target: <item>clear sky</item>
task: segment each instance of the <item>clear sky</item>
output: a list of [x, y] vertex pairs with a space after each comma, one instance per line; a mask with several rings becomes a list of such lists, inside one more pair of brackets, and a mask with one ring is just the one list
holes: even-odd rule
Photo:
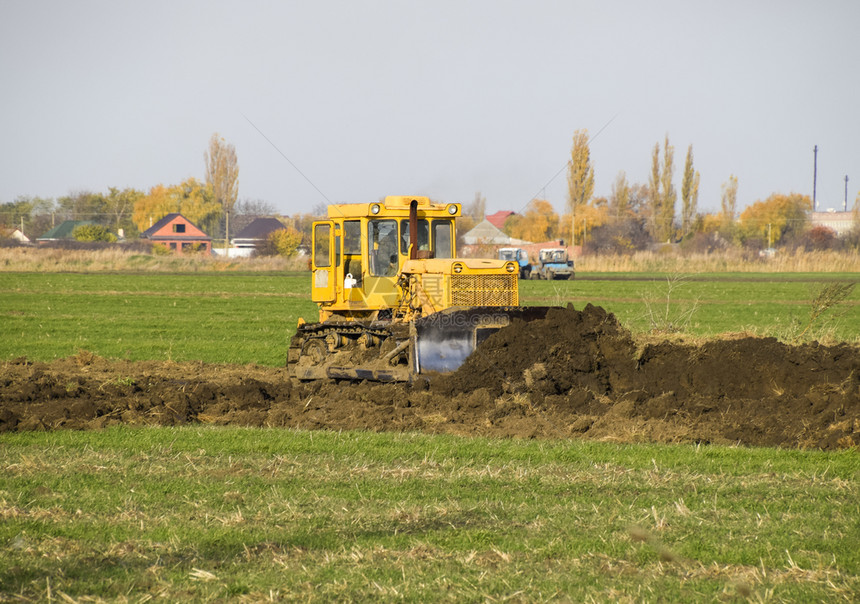
[[597, 195], [608, 196], [619, 170], [632, 182], [647, 183], [653, 146], [667, 135], [675, 150], [675, 186], [679, 190], [687, 146], [693, 144], [694, 164], [701, 174], [699, 209], [718, 209], [721, 185], [733, 174], [739, 178], [739, 208], [776, 192], [812, 194], [814, 145], [819, 145], [817, 198], [821, 207], [841, 208], [847, 174], [849, 209], [860, 189], [860, 3], [856, 0], [583, 1], [429, 0], [234, 1], [0, 0], [0, 202], [27, 195], [55, 198], [79, 190], [106, 192], [109, 186], [147, 189], [205, 175], [203, 154], [214, 131], [236, 146], [240, 170], [239, 199], [266, 200], [284, 214], [305, 212], [322, 203], [371, 201], [387, 195], [426, 195], [442, 201], [469, 202], [479, 190], [487, 199], [487, 210], [522, 210], [535, 195], [549, 200], [559, 211], [566, 205], [566, 165], [575, 129], [589, 129]]

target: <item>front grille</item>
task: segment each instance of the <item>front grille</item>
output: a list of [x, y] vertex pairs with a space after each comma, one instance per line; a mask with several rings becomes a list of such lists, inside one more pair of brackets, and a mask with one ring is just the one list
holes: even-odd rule
[[451, 282], [451, 306], [518, 306], [517, 273], [511, 274], [453, 274]]

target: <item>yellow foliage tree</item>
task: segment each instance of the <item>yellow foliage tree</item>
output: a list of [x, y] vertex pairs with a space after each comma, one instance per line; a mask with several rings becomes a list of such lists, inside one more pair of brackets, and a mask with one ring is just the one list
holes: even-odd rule
[[139, 199], [134, 205], [133, 220], [140, 231], [144, 231], [169, 213], [178, 212], [205, 230], [210, 227], [221, 214], [222, 208], [214, 199], [211, 188], [192, 177], [180, 184], [169, 187], [160, 184], [152, 187], [147, 195]]
[[594, 170], [590, 160], [589, 138], [587, 129], [581, 129], [574, 132], [571, 156], [568, 166], [568, 201], [571, 218], [570, 222], [577, 220], [580, 208], [585, 206], [592, 198], [594, 186]]
[[620, 171], [617, 175], [612, 187], [612, 193], [609, 201], [612, 217], [617, 220], [627, 217], [630, 208], [631, 190], [624, 171]]
[[746, 208], [740, 215], [740, 235], [743, 240], [758, 238], [768, 241], [769, 245], [774, 245], [783, 239], [789, 232], [801, 232], [806, 226], [808, 222], [808, 213], [812, 208], [812, 201], [809, 196], [793, 193], [788, 195], [780, 194], [774, 194], [763, 201], [758, 201]]
[[721, 229], [723, 222], [722, 214], [709, 213], [702, 215], [701, 225], [699, 231], [705, 233], [710, 233], [718, 231]]
[[558, 221], [558, 216], [550, 202], [539, 199], [533, 199], [523, 214], [513, 215], [506, 221], [505, 228], [507, 233], [512, 237], [532, 242], [539, 242], [548, 241], [555, 238]]
[[302, 241], [302, 233], [291, 227], [274, 231], [268, 235], [268, 240], [279, 256], [287, 257], [291, 257], [295, 255], [298, 247]]
[[697, 213], [698, 193], [700, 178], [699, 172], [694, 170], [692, 144], [688, 148], [682, 182], [681, 198], [682, 202], [681, 225], [681, 233], [683, 237], [691, 232], [694, 219]]
[[[608, 223], [612, 217], [610, 211], [610, 206], [601, 199], [581, 207], [577, 210], [574, 221], [569, 213], [562, 217], [561, 221], [564, 226], [561, 230], [564, 239], [582, 244], [587, 240], [589, 232], [596, 227], [602, 226]], [[571, 238], [571, 226], [572, 222], [575, 226], [575, 238]]]

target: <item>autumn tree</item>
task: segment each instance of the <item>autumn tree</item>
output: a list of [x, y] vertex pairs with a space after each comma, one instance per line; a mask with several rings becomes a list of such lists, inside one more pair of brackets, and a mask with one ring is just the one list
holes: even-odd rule
[[298, 247], [302, 242], [304, 234], [292, 227], [287, 228], [271, 232], [268, 237], [266, 247], [271, 249], [273, 253], [285, 257], [291, 257], [296, 255]]
[[664, 140], [662, 167], [660, 160], [660, 144], [656, 143], [652, 152], [651, 171], [648, 186], [649, 191], [648, 200], [648, 221], [651, 226], [652, 236], [659, 241], [667, 241], [672, 239], [674, 232], [675, 206], [677, 199], [677, 193], [673, 185], [674, 167], [674, 147], [669, 144], [668, 134]]
[[699, 183], [700, 177], [699, 172], [694, 170], [692, 145], [689, 145], [687, 154], [682, 182], [681, 198], [682, 202], [681, 231], [683, 236], [687, 235], [692, 231], [693, 221], [697, 213], [698, 193]]
[[169, 213], [178, 212], [205, 231], [210, 232], [217, 224], [222, 212], [222, 207], [215, 199], [211, 188], [192, 177], [180, 184], [169, 187], [159, 184], [152, 188], [148, 194], [140, 198], [134, 205], [133, 220], [139, 230], [144, 231]]
[[238, 193], [238, 181], [239, 169], [236, 152], [234, 145], [228, 143], [216, 131], [210, 139], [208, 151], [204, 153], [205, 167], [205, 182], [211, 189], [215, 203], [221, 206], [222, 214], [227, 221], [225, 225], [225, 238], [229, 237], [229, 215], [236, 201]]
[[574, 231], [572, 242], [575, 246], [575, 226], [578, 219], [578, 213], [592, 198], [594, 186], [594, 171], [590, 159], [589, 139], [587, 129], [581, 129], [574, 132], [570, 161], [568, 165], [568, 200], [572, 227]]
[[673, 232], [677, 194], [673, 184], [674, 170], [674, 147], [669, 144], [668, 134], [664, 142], [664, 155], [663, 166], [660, 180], [661, 186], [660, 188], [661, 192], [660, 211], [657, 218], [657, 227], [658, 239], [661, 241], [667, 241], [671, 240]]
[[505, 232], [515, 238], [533, 242], [539, 242], [548, 241], [556, 237], [556, 230], [559, 223], [558, 215], [549, 201], [534, 198], [528, 205], [524, 213], [512, 215], [505, 223]]
[[660, 193], [661, 178], [660, 159], [660, 148], [659, 143], [655, 143], [651, 156], [651, 171], [649, 176], [648, 189], [648, 201], [645, 214], [653, 237], [657, 238], [657, 230], [658, 216], [660, 215], [662, 199]]
[[585, 245], [589, 239], [590, 234], [593, 230], [610, 222], [610, 215], [609, 204], [605, 198], [594, 198], [588, 203], [580, 207], [577, 211], [575, 223], [575, 232], [571, 235], [570, 227], [574, 222], [571, 215], [567, 214], [561, 218], [561, 222], [564, 226], [561, 231], [562, 238], [570, 237], [570, 240], [580, 242], [581, 245]]
[[740, 235], [743, 242], [748, 243], [752, 240], [756, 240], [762, 243], [767, 242], [771, 245], [775, 245], [793, 236], [797, 236], [805, 231], [808, 221], [808, 214], [812, 208], [812, 201], [809, 196], [792, 193], [788, 195], [780, 194], [774, 194], [763, 201], [758, 201], [748, 207], [741, 213], [739, 222], [740, 228]]
[[729, 179], [721, 186], [721, 217], [724, 226], [729, 226], [734, 222], [736, 213], [738, 184], [738, 180], [736, 176], [730, 175]]
[[617, 221], [628, 215], [631, 210], [631, 190], [626, 178], [626, 173], [622, 170], [617, 175], [612, 187], [609, 203], [611, 216]]

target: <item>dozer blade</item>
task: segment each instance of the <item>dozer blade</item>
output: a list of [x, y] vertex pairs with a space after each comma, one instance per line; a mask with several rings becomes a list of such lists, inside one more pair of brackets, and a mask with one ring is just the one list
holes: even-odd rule
[[415, 323], [415, 343], [413, 359], [413, 371], [417, 373], [438, 372], [442, 373], [454, 371], [461, 366], [478, 345], [493, 333], [506, 326], [516, 319], [531, 321], [545, 318], [549, 307], [475, 307], [461, 308], [453, 307], [419, 319]]
[[326, 377], [333, 379], [352, 380], [363, 380], [383, 382], [396, 382], [409, 381], [410, 377], [408, 370], [404, 368], [396, 369], [380, 369], [356, 367], [328, 367], [326, 370]]

